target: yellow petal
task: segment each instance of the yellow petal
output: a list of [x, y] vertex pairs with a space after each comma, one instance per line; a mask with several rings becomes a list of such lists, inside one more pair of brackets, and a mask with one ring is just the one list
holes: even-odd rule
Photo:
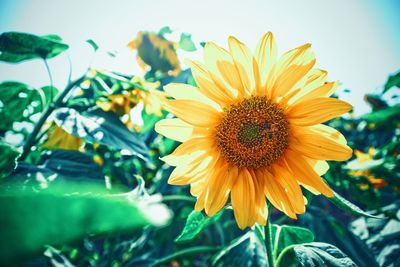
[[266, 89], [265, 86], [266, 82], [271, 70], [277, 59], [277, 46], [275, 42], [274, 38], [271, 32], [267, 32], [269, 33], [264, 34], [260, 40], [258, 44], [255, 52], [255, 56], [257, 61], [260, 75], [261, 85], [263, 86], [257, 87], [257, 91], [258, 95], [266, 95], [267, 92], [261, 92]]
[[321, 193], [328, 197], [333, 197], [333, 191], [325, 183], [322, 179], [314, 170], [304, 158], [303, 156], [289, 149], [285, 153], [285, 160], [290, 168], [291, 172], [298, 181], [303, 184], [311, 187], [317, 190]]
[[243, 85], [245, 89], [245, 93], [251, 94], [255, 88], [257, 82], [254, 78], [259, 78], [257, 63], [254, 58], [250, 49], [246, 45], [242, 43], [234, 37], [230, 36], [228, 40], [229, 47], [231, 55], [238, 71]]
[[193, 86], [181, 83], [171, 83], [163, 87], [165, 92], [166, 92], [171, 96], [178, 100], [192, 100], [200, 102], [206, 105], [208, 105], [212, 107], [217, 111], [221, 111], [221, 107], [216, 103], [209, 98], [202, 94], [198, 88]]
[[352, 155], [352, 149], [348, 147], [342, 137], [338, 136], [337, 139], [331, 138], [333, 137], [322, 132], [317, 132], [313, 129], [308, 129], [305, 127], [296, 127], [292, 129], [293, 136], [291, 140], [290, 148], [295, 151], [310, 158], [321, 160], [330, 160], [343, 161], [349, 159]]
[[155, 131], [160, 134], [169, 138], [180, 142], [184, 142], [190, 138], [191, 138], [194, 129], [193, 126], [177, 118], [172, 118], [174, 119], [165, 119], [158, 121], [155, 125]]
[[168, 182], [169, 184], [178, 185], [184, 185], [189, 184], [193, 182], [192, 180], [198, 180], [198, 178], [207, 178], [203, 174], [207, 169], [212, 168], [215, 164], [215, 158], [205, 155], [201, 155], [193, 159], [190, 163], [186, 164], [179, 165], [174, 169], [170, 175]]
[[237, 97], [239, 92], [242, 96], [244, 93], [244, 89], [237, 69], [229, 52], [212, 42], [207, 42], [204, 48], [204, 57], [207, 68], [213, 73], [217, 74], [223, 81], [225, 81], [224, 85], [231, 91], [233, 96]]
[[300, 98], [296, 101], [303, 101], [310, 100], [315, 98], [324, 97], [329, 97], [337, 90], [339, 83], [337, 82], [328, 82], [330, 83], [326, 83], [321, 86], [314, 89], [305, 94]]
[[203, 67], [199, 62], [187, 60], [186, 63], [191, 69], [192, 73], [197, 85], [199, 86], [199, 90], [206, 96], [223, 107], [232, 102], [231, 96], [222, 88], [216, 85], [206, 68]]
[[190, 100], [166, 100], [164, 105], [166, 109], [182, 120], [194, 126], [205, 127], [212, 127], [219, 123], [221, 116], [217, 111], [209, 106], [196, 101]]
[[255, 222], [255, 216], [256, 218], [255, 209], [255, 190], [253, 180], [250, 174], [246, 168], [241, 170], [232, 189], [231, 198], [232, 206], [234, 211], [234, 215], [237, 223], [240, 229], [243, 229], [248, 226], [252, 226]]
[[288, 108], [286, 112], [287, 118], [291, 124], [305, 126], [317, 124], [322, 123], [339, 116], [347, 112], [352, 109], [351, 105], [341, 100], [333, 98], [315, 98], [308, 100], [299, 102]]
[[291, 104], [295, 102], [303, 100], [303, 97], [316, 89], [324, 85], [327, 79], [328, 75], [326, 71], [318, 69], [312, 69], [303, 77], [302, 81], [297, 84], [296, 87], [300, 89], [300, 92], [294, 97], [293, 97], [289, 103]]
[[307, 44], [294, 49], [287, 52], [280, 58], [274, 67], [274, 82], [272, 90], [272, 98], [280, 97], [290, 92], [290, 91], [311, 69], [315, 63], [315, 57], [313, 53], [310, 48], [311, 44]]

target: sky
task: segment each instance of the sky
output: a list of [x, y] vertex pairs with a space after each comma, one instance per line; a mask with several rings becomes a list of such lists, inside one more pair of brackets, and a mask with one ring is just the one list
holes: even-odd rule
[[[69, 71], [68, 56], [71, 60], [73, 68], [73, 77], [79, 77], [91, 63], [93, 67], [137, 75], [143, 75], [135, 60], [135, 53], [126, 48], [126, 44], [136, 36], [137, 32], [144, 30], [157, 31], [164, 26], [169, 26], [175, 31], [169, 38], [178, 41], [180, 32], [191, 32], [194, 42], [211, 41], [227, 48], [227, 37], [232, 34], [254, 49], [263, 32], [273, 31], [281, 54], [290, 49], [306, 43], [311, 43], [317, 58], [316, 67], [329, 71], [329, 79], [341, 81], [340, 97], [354, 105], [357, 114], [361, 114], [369, 110], [362, 97], [366, 93], [378, 92], [390, 74], [400, 70], [400, 17], [397, 13], [400, 9], [400, 1], [346, 0], [326, 1], [312, 0], [296, 1], [226, 0], [186, 1], [172, 0], [168, 1], [158, 0], [148, 1], [126, 0], [102, 1], [88, 0], [84, 1], [70, 0], [0, 0], [0, 31], [22, 31], [40, 35], [49, 34], [58, 34], [70, 47], [67, 54], [61, 55], [49, 61], [56, 88], [63, 88], [66, 84]], [[9, 80], [17, 80], [38, 87], [50, 84], [43, 61], [31, 61], [18, 64], [0, 63], [0, 81]], [[191, 53], [179, 53], [182, 60], [187, 57], [198, 59], [202, 58], [201, 48], [198, 44], [198, 51]], [[94, 58], [90, 46], [84, 41], [92, 38], [101, 48]], [[114, 51], [117, 55], [114, 59], [107, 55], [107, 51]], [[351, 89], [350, 94], [342, 91], [347, 88]]]

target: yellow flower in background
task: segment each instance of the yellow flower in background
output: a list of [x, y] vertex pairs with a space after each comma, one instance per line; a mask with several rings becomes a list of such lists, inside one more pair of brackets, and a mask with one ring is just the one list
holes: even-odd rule
[[153, 32], [139, 32], [134, 40], [131, 41], [128, 45], [129, 48], [137, 50], [137, 54], [139, 65], [144, 69], [146, 65], [150, 66], [153, 71], [160, 71], [163, 73], [167, 73], [171, 70], [171, 74], [176, 75], [180, 73], [181, 69], [179, 60], [175, 48], [176, 44], [166, 39], [161, 35], [159, 35]]
[[42, 147], [48, 149], [56, 149], [75, 150], [79, 150], [82, 148], [83, 144], [83, 139], [80, 138], [70, 134], [58, 126], [56, 125], [52, 125], [48, 131], [48, 137], [45, 143], [42, 144]]
[[305, 202], [300, 185], [316, 194], [321, 193], [328, 197], [333, 197], [333, 192], [320, 176], [326, 172], [329, 167], [326, 160], [344, 161], [350, 158], [353, 152], [346, 144], [346, 140], [340, 132], [322, 123], [348, 112], [352, 107], [346, 102], [330, 97], [337, 87], [337, 82], [327, 82], [327, 72], [314, 68], [315, 57], [308, 44], [295, 48], [278, 57], [276, 45], [272, 33], [266, 33], [261, 39], [254, 53], [244, 44], [233, 37], [228, 38], [229, 51], [211, 42], [207, 43], [204, 48], [205, 65], [195, 61], [189, 62], [194, 78], [199, 88], [184, 84], [170, 84], [163, 89], [176, 100], [165, 100], [165, 107], [178, 118], [160, 120], [155, 127], [157, 132], [169, 138], [182, 142], [173, 153], [162, 158], [168, 164], [175, 167], [168, 182], [174, 185], [191, 185], [190, 193], [198, 198], [195, 207], [197, 211], [204, 210], [210, 217], [222, 208], [230, 197], [236, 220], [240, 229], [257, 223], [265, 225], [268, 211], [265, 197], [277, 208], [292, 218], [305, 212]]

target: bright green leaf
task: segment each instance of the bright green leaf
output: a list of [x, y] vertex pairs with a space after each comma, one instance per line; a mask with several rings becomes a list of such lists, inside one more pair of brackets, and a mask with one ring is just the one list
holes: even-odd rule
[[89, 39], [85, 41], [95, 50], [93, 51], [97, 51], [99, 47], [96, 43], [96, 42], [91, 39]]
[[219, 220], [222, 215], [223, 211], [222, 209], [221, 211], [211, 217], [208, 217], [197, 211], [192, 211], [189, 215], [186, 222], [185, 226], [182, 232], [175, 240], [175, 242], [179, 243], [183, 243], [191, 241], [197, 237], [207, 226]]
[[393, 117], [397, 115], [400, 115], [400, 104], [397, 104], [397, 105], [390, 107], [377, 111], [366, 114], [361, 117], [363, 119], [369, 122], [376, 123], [384, 123], [391, 119]]
[[275, 256], [278, 256], [282, 250], [289, 246], [296, 244], [300, 244], [312, 242], [314, 241], [314, 235], [311, 231], [307, 229], [302, 227], [283, 225], [278, 225], [272, 224], [272, 233], [274, 248], [274, 252]]
[[168, 220], [170, 215], [166, 207], [160, 204], [147, 204], [141, 201], [130, 198], [128, 194], [113, 195], [106, 191], [103, 185], [94, 183], [82, 182], [78, 183], [68, 182], [52, 184], [48, 189], [36, 190], [15, 184], [9, 185], [3, 185], [0, 191], [0, 211], [1, 217], [0, 238], [0, 262], [10, 264], [14, 262], [20, 262], [32, 256], [38, 255], [43, 252], [45, 245], [61, 245], [92, 236], [118, 234], [138, 230], [147, 225], [164, 225]]
[[52, 58], [63, 52], [70, 47], [66, 44], [62, 43], [60, 37], [56, 35], [39, 36], [27, 33], [17, 32], [5, 32], [0, 35], [0, 61], [3, 61], [13, 63], [18, 63], [24, 61], [24, 60], [37, 59], [39, 58], [44, 59]]
[[397, 73], [393, 75], [390, 75], [384, 87], [383, 93], [387, 92], [387, 91], [393, 87], [396, 87], [400, 88], [400, 72]]
[[194, 43], [191, 38], [191, 34], [186, 33], [182, 33], [180, 37], [179, 46], [182, 49], [189, 52], [196, 51], [196, 48]]
[[159, 30], [158, 35], [163, 35], [167, 34], [172, 33], [172, 31], [170, 27], [169, 26], [165, 26], [163, 27]]
[[0, 156], [1, 154], [0, 161], [0, 178], [3, 178], [7, 176], [16, 168], [17, 164], [17, 160], [20, 155], [20, 152], [10, 145], [2, 142], [0, 140]]

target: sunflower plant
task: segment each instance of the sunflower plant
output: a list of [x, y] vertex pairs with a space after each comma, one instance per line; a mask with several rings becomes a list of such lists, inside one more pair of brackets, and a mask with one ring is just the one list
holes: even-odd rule
[[[352, 113], [352, 101], [339, 99], [340, 82], [328, 80], [328, 72], [317, 68], [316, 58], [309, 43], [283, 53], [279, 53], [274, 35], [266, 32], [253, 50], [231, 35], [226, 46], [210, 42], [194, 43], [189, 33], [182, 33], [179, 41], [169, 40], [170, 28], [165, 27], [158, 31], [141, 31], [128, 45], [135, 53], [144, 73], [130, 75], [88, 66], [88, 70], [61, 90], [53, 84], [48, 63], [51, 58], [64, 55], [69, 48], [58, 35], [41, 36], [20, 32], [5, 32], [0, 35], [0, 61], [19, 65], [28, 60], [42, 61], [48, 71], [50, 84], [35, 88], [17, 81], [3, 81], [0, 85], [0, 178], [1, 225], [0, 260], [6, 267], [37, 263], [52, 266], [389, 266], [399, 259], [395, 237], [400, 232], [399, 221], [399, 111], [398, 104], [387, 103], [387, 94], [395, 92], [400, 85], [399, 74], [391, 75], [379, 94], [367, 94], [365, 98], [371, 106], [372, 112], [358, 117]], [[178, 49], [189, 51], [200, 50], [204, 57], [203, 62], [178, 58]], [[92, 40], [87, 40], [95, 55], [106, 52]]]

